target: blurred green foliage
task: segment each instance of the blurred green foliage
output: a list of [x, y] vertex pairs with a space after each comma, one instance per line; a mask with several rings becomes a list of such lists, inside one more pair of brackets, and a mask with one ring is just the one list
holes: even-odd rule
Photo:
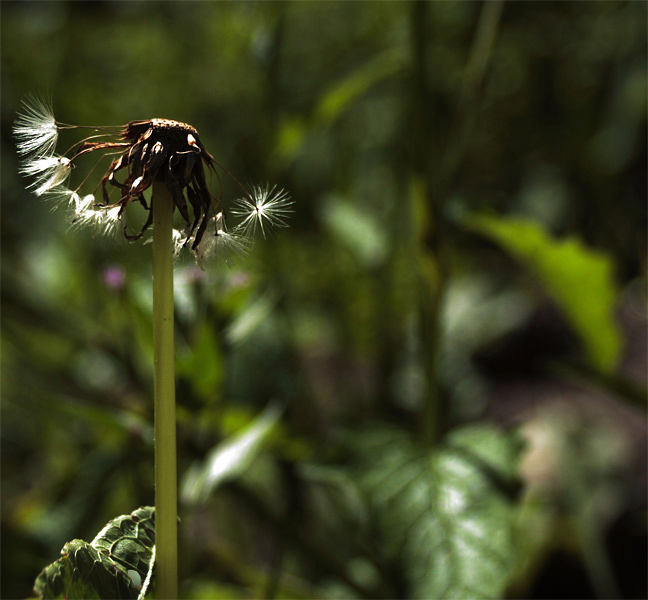
[[[646, 4], [642, 2], [413, 2], [51, 2], [0, 3], [2, 71], [2, 598], [28, 597], [36, 576], [72, 538], [91, 539], [110, 519], [152, 502], [152, 342], [149, 244], [111, 243], [70, 226], [68, 215], [31, 195], [19, 176], [10, 125], [28, 92], [50, 94], [60, 122], [116, 126], [135, 119], [170, 118], [194, 124], [211, 154], [240, 180], [284, 186], [296, 201], [289, 228], [258, 242], [247, 258], [204, 272], [184, 258], [176, 267], [178, 443], [181, 503], [181, 587], [185, 598], [494, 597], [645, 597], [646, 433], [645, 421], [646, 91]], [[227, 211], [238, 190], [225, 175], [211, 185]], [[91, 194], [103, 171], [98, 168], [82, 188]]]
[[[613, 370], [619, 363], [621, 344], [619, 328], [615, 318], [615, 307], [618, 295], [612, 273], [612, 264], [608, 257], [584, 248], [578, 240], [568, 240], [561, 242], [549, 239], [544, 231], [533, 222], [478, 215], [468, 220], [468, 225], [499, 242], [510, 254], [535, 271], [539, 281], [563, 311], [571, 324], [581, 337], [584, 351], [594, 366], [602, 371]], [[578, 290], [578, 295], [574, 295], [574, 290]]]

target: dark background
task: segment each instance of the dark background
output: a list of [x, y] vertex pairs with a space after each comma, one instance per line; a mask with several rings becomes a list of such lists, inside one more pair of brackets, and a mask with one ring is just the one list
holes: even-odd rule
[[[51, 95], [57, 120], [82, 125], [118, 125], [159, 116], [193, 124], [215, 160], [244, 181], [285, 187], [296, 202], [289, 226], [258, 242], [246, 260], [201, 272], [187, 255], [176, 267], [179, 469], [181, 479], [219, 441], [243, 428], [273, 399], [284, 407], [280, 423], [247, 474], [218, 488], [204, 507], [182, 506], [181, 572], [185, 597], [359, 597], [375, 592], [402, 598], [413, 589], [396, 558], [385, 566], [357, 540], [352, 481], [339, 487], [347, 503], [334, 504], [312, 473], [316, 465], [340, 480], [354, 455], [353, 438], [375, 421], [430, 440], [469, 422], [522, 431], [528, 445], [520, 473], [528, 511], [522, 535], [536, 540], [509, 586], [509, 596], [546, 598], [607, 597], [585, 540], [594, 538], [622, 597], [645, 598], [646, 452], [645, 401], [646, 365], [646, 4], [642, 2], [528, 2], [503, 4], [472, 2], [4, 2], [2, 17], [2, 598], [27, 597], [36, 575], [72, 537], [89, 540], [111, 518], [152, 502], [152, 349], [149, 245], [104, 240], [98, 233], [70, 228], [69, 215], [30, 194], [20, 176], [10, 128], [27, 93]], [[464, 225], [463, 216], [478, 211], [527, 218], [557, 239], [573, 236], [612, 265], [616, 325], [622, 349], [617, 363], [604, 370], [588, 361], [572, 322], [534, 274], [505, 250]], [[222, 176], [224, 209], [238, 195], [234, 183]], [[584, 310], [599, 300], [575, 288]], [[429, 402], [438, 408], [431, 432], [426, 426]], [[58, 145], [61, 151], [79, 139], [66, 131]], [[355, 564], [349, 586], [339, 563]], [[91, 194], [102, 173], [97, 172], [84, 188]], [[301, 547], [293, 528], [314, 543]], [[593, 538], [574, 534], [585, 522]], [[272, 527], [290, 514], [292, 527]]]

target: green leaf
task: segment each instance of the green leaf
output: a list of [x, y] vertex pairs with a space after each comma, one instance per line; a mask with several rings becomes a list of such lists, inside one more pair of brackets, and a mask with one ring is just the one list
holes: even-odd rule
[[276, 301], [272, 294], [266, 294], [256, 299], [252, 300], [238, 315], [228, 327], [226, 333], [226, 338], [229, 343], [234, 344], [239, 344], [250, 338], [253, 333], [258, 330], [271, 314]]
[[129, 515], [123, 515], [112, 520], [103, 528], [91, 543], [78, 539], [65, 544], [61, 552], [62, 557], [45, 568], [35, 580], [34, 590], [39, 598], [71, 598], [80, 599], [93, 598], [110, 599], [143, 598], [149, 587], [155, 555], [155, 516], [153, 507], [141, 507]]
[[501, 598], [514, 572], [517, 551], [514, 534], [517, 511], [515, 487], [501, 484], [516, 481], [517, 459], [520, 446], [516, 438], [486, 426], [475, 426], [457, 430], [443, 447], [430, 452], [422, 451], [413, 443], [405, 432], [393, 429], [375, 429], [361, 440], [362, 481], [378, 517], [378, 523], [384, 546], [391, 557], [402, 562], [404, 572], [410, 587], [410, 596], [417, 598]]
[[249, 425], [241, 432], [217, 445], [210, 451], [203, 464], [194, 464], [186, 474], [182, 487], [182, 494], [183, 500], [190, 503], [206, 500], [214, 489], [222, 482], [240, 476], [251, 464], [261, 449], [265, 440], [273, 430], [278, 421], [282, 411], [280, 407], [275, 404], [271, 404]]
[[338, 119], [364, 94], [377, 84], [404, 69], [407, 63], [407, 56], [397, 49], [390, 49], [376, 56], [331, 85], [324, 93], [309, 118], [293, 117], [285, 120], [278, 129], [274, 152], [275, 157], [287, 162], [292, 161], [301, 150], [311, 129], [317, 127], [329, 127]]
[[324, 221], [331, 233], [350, 249], [359, 262], [369, 268], [377, 266], [383, 263], [388, 253], [388, 241], [385, 232], [378, 221], [365, 207], [361, 207], [350, 201], [332, 195], [323, 206], [321, 212]]
[[407, 57], [398, 50], [388, 50], [369, 61], [336, 83], [325, 93], [315, 109], [314, 118], [316, 122], [328, 125], [339, 117], [360, 97], [375, 85], [381, 81], [403, 69], [407, 62]]
[[562, 311], [581, 340], [586, 354], [591, 364], [602, 372], [612, 372], [618, 363], [622, 347], [621, 331], [614, 315], [619, 293], [613, 274], [613, 263], [609, 256], [600, 251], [589, 248], [576, 238], [558, 240], [552, 237], [537, 223], [519, 218], [484, 215], [472, 215], [463, 221], [467, 227], [493, 240], [535, 274], [546, 291]]

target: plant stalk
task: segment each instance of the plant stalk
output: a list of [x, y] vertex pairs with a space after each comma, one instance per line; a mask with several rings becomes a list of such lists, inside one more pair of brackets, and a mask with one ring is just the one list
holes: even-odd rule
[[156, 598], [167, 600], [178, 599], [177, 550], [177, 482], [174, 330], [173, 261], [172, 219], [174, 206], [172, 198], [164, 184], [155, 182], [153, 186], [152, 204], [153, 216], [153, 323], [154, 345], [154, 420], [155, 456], [156, 555], [155, 576]]
[[449, 256], [452, 251], [448, 232], [451, 228], [444, 215], [443, 204], [451, 191], [468, 147], [476, 119], [482, 89], [496, 40], [503, 7], [502, 0], [484, 3], [479, 17], [478, 26], [463, 80], [459, 105], [448, 137], [449, 141], [442, 157], [430, 144], [440, 126], [433, 121], [434, 107], [434, 96], [428, 81], [429, 66], [427, 60], [430, 35], [429, 28], [429, 2], [414, 2], [412, 6], [412, 34], [413, 92], [412, 117], [414, 134], [411, 142], [416, 150], [417, 191], [413, 194], [414, 212], [423, 226], [421, 237], [423, 249], [420, 255], [420, 315], [427, 389], [422, 416], [422, 437], [430, 448], [443, 436], [450, 424], [451, 411], [447, 395], [437, 375], [440, 340], [440, 314], [450, 274]]

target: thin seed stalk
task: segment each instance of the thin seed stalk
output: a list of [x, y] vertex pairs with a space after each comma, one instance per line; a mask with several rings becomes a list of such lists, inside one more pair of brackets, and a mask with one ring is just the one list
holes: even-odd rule
[[155, 446], [155, 497], [156, 519], [156, 563], [155, 567], [156, 597], [165, 600], [174, 600], [178, 598], [177, 554], [177, 480], [175, 382], [173, 271], [173, 239], [172, 235], [173, 199], [163, 183], [154, 183], [152, 199], [153, 215], [153, 288], [154, 356], [154, 424]]

